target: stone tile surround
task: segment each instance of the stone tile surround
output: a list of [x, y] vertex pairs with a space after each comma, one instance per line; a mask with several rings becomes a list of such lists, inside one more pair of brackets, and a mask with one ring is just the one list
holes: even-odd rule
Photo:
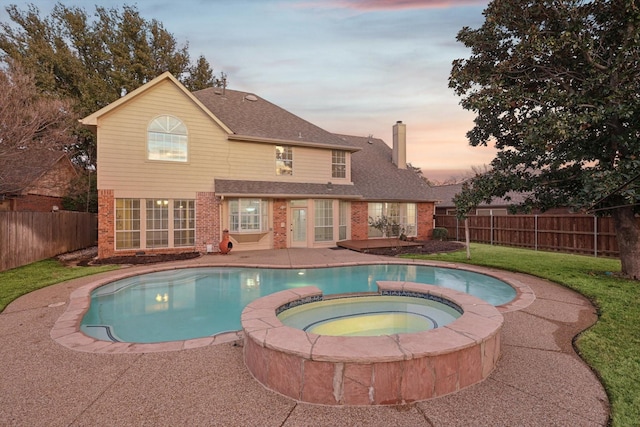
[[500, 355], [500, 331], [504, 320], [502, 315], [494, 306], [468, 294], [436, 286], [410, 282], [379, 281], [378, 285], [380, 294], [387, 292], [428, 294], [452, 301], [463, 309], [462, 316], [446, 326], [417, 333], [359, 337], [326, 336], [318, 335], [283, 325], [276, 316], [278, 308], [302, 300], [312, 300], [322, 296], [321, 290], [313, 286], [282, 291], [258, 299], [248, 304], [242, 314], [245, 364], [254, 377], [268, 388], [296, 400], [309, 403], [329, 405], [387, 405], [404, 404], [453, 393], [487, 378], [495, 367]]

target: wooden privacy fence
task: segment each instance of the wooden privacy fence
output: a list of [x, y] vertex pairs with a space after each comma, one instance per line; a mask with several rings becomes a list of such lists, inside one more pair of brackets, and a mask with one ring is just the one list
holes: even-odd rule
[[60, 211], [56, 212], [0, 212], [0, 271], [17, 267], [64, 253], [88, 247], [95, 245], [97, 240], [97, 214], [67, 211]]
[[[521, 247], [537, 250], [543, 250], [564, 252], [598, 256], [619, 257], [618, 247], [612, 217], [597, 217], [589, 215], [508, 215], [506, 216], [469, 216], [470, 241], [490, 244]], [[458, 220], [454, 215], [435, 215], [435, 226], [448, 229], [448, 238], [460, 241], [465, 241], [464, 220]]]

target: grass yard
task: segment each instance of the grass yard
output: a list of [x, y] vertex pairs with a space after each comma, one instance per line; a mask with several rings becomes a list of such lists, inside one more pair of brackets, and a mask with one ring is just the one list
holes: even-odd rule
[[81, 277], [115, 269], [118, 266], [76, 267], [65, 266], [56, 259], [48, 259], [6, 271], [0, 273], [0, 312], [2, 312], [9, 303], [21, 296], [38, 289], [54, 284]]
[[406, 257], [472, 264], [525, 273], [551, 280], [579, 292], [591, 300], [598, 309], [599, 319], [597, 323], [578, 337], [575, 344], [580, 355], [598, 374], [606, 389], [612, 406], [612, 425], [618, 427], [640, 425], [640, 282], [619, 278], [620, 263], [617, 259], [597, 258], [585, 256], [527, 250], [507, 247], [471, 244], [471, 260], [466, 260], [466, 250], [449, 253], [413, 256]]

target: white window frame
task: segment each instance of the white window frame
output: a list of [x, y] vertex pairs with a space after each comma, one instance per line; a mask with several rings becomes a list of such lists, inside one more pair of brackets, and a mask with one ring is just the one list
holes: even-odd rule
[[167, 248], [169, 245], [169, 199], [145, 199], [146, 228], [145, 233], [145, 244], [146, 248]]
[[346, 178], [347, 174], [346, 175], [347, 165], [347, 158], [346, 151], [342, 150], [332, 150], [332, 167], [331, 165], [332, 178]]
[[334, 240], [334, 200], [328, 199], [318, 199], [314, 201], [314, 242], [330, 242]]
[[[115, 251], [162, 248], [195, 247], [195, 199], [185, 199], [145, 198], [141, 199], [133, 198], [116, 198], [115, 202]], [[176, 210], [179, 203], [189, 204], [192, 217], [186, 228], [177, 228]], [[177, 236], [180, 231], [185, 231], [192, 236], [188, 241], [178, 242]], [[155, 236], [164, 234], [163, 238], [154, 242]]]
[[173, 241], [175, 247], [191, 246], [195, 246], [195, 200], [189, 199], [178, 199], [173, 201]]
[[139, 249], [141, 245], [141, 228], [142, 222], [141, 199], [121, 198], [115, 200], [115, 240], [114, 244], [116, 250], [121, 249], [125, 250], [130, 249]]
[[343, 200], [339, 200], [339, 205], [338, 222], [339, 220], [338, 229], [338, 240], [346, 240], [348, 235], [349, 217], [349, 211], [350, 203]]
[[188, 134], [187, 129], [183, 122], [174, 116], [166, 115], [155, 117], [149, 124], [147, 130], [147, 159], [154, 161], [188, 162]]
[[[413, 203], [383, 202], [371, 202], [368, 207], [368, 217], [375, 220], [384, 216], [398, 224], [398, 233], [403, 231], [406, 237], [417, 237], [417, 205]], [[385, 237], [396, 237], [395, 232], [390, 236], [385, 235], [379, 230], [369, 225], [368, 234], [368, 238]]]
[[230, 199], [228, 204], [229, 214], [229, 231], [233, 233], [259, 233], [268, 231], [269, 227], [269, 214], [268, 200], [256, 198], [240, 198], [236, 199]]
[[275, 148], [276, 175], [281, 176], [293, 176], [293, 147], [286, 145], [276, 145]]

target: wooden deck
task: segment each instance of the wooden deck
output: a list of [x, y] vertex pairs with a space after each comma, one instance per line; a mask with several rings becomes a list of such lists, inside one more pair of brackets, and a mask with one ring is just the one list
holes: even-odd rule
[[340, 241], [335, 244], [340, 247], [362, 252], [372, 249], [392, 248], [412, 246], [413, 247], [422, 246], [421, 242], [402, 241], [396, 238], [384, 238], [380, 239], [356, 240], [350, 240]]

